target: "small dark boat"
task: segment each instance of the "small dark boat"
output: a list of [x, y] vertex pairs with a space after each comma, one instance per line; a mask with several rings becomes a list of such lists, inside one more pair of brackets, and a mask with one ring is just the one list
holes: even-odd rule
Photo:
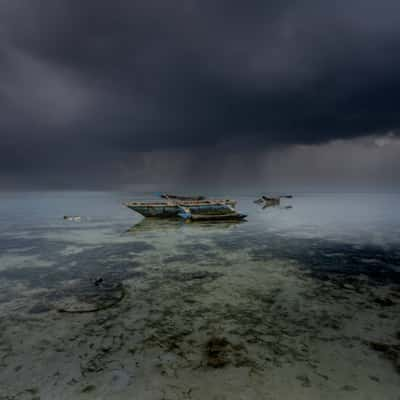
[[262, 205], [265, 207], [275, 206], [280, 205], [280, 197], [272, 197], [264, 196], [264, 195], [260, 198], [254, 201], [254, 203]]
[[207, 198], [204, 196], [183, 196], [168, 194], [161, 194], [161, 197], [165, 199], [179, 200], [186, 201], [197, 201], [204, 200]]
[[266, 203], [275, 204], [277, 205], [280, 204], [280, 198], [278, 197], [272, 197], [262, 196], [262, 198]]

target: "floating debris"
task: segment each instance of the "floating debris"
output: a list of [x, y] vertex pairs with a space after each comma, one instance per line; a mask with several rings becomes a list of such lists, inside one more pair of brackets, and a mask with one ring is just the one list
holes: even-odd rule
[[63, 219], [65, 220], [72, 221], [80, 221], [81, 219], [81, 217], [79, 216], [72, 216], [64, 215]]

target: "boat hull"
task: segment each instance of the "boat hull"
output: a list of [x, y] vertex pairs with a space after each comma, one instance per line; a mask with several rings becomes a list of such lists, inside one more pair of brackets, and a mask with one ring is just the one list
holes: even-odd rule
[[146, 217], [170, 218], [177, 217], [181, 209], [176, 205], [155, 206], [137, 205], [127, 205], [128, 208]]
[[207, 198], [204, 196], [181, 196], [169, 194], [165, 193], [166, 194], [161, 194], [161, 197], [167, 199], [182, 201], [199, 201], [204, 200]]
[[190, 219], [193, 221], [235, 221], [242, 220], [246, 218], [246, 215], [244, 214], [233, 212], [235, 213], [223, 214], [191, 214]]
[[232, 200], [208, 200], [204, 201], [195, 201], [165, 202], [152, 203], [138, 202], [132, 202], [124, 204], [129, 208], [146, 217], [169, 218], [177, 218], [184, 208], [194, 208], [198, 211], [205, 211], [205, 212], [227, 206], [234, 207], [236, 202]]

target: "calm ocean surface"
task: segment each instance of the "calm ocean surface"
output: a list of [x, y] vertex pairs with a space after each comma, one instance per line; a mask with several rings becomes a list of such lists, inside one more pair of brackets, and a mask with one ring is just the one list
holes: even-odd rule
[[[397, 271], [399, 261], [400, 227], [400, 194], [298, 194], [292, 199], [283, 199], [280, 207], [263, 208], [253, 203], [257, 196], [233, 196], [238, 202], [237, 209], [248, 215], [246, 223], [198, 223], [186, 224], [182, 222], [145, 219], [122, 205], [125, 200], [136, 199], [158, 200], [156, 195], [141, 193], [74, 192], [3, 193], [0, 198], [0, 249], [10, 262], [10, 267], [24, 267], [17, 260], [22, 254], [36, 257], [45, 261], [50, 258], [56, 264], [49, 270], [54, 280], [59, 263], [63, 264], [63, 249], [73, 245], [76, 251], [83, 250], [89, 247], [107, 245], [106, 255], [113, 258], [123, 257], [125, 252], [129, 252], [129, 243], [139, 240], [151, 246], [153, 241], [165, 242], [177, 249], [183, 245], [186, 235], [195, 243], [195, 238], [211, 240], [222, 249], [226, 246], [261, 255], [283, 258], [291, 257], [305, 262], [304, 268], [320, 269], [322, 273], [330, 268], [346, 273], [357, 272], [378, 274], [382, 270]], [[64, 221], [63, 215], [76, 215], [81, 217], [81, 221]], [[80, 252], [77, 262], [84, 262], [85, 252]], [[99, 248], [100, 262], [104, 263], [104, 251]], [[90, 250], [90, 261], [95, 263], [95, 252]], [[200, 257], [203, 251], [200, 245], [195, 255]], [[1, 268], [4, 272], [7, 268], [7, 262], [3, 260]], [[21, 279], [30, 279], [22, 274]], [[123, 250], [117, 244], [124, 245]], [[47, 282], [44, 274], [43, 283]]]
[[[293, 199], [283, 199], [280, 206], [264, 208], [254, 203], [257, 195], [228, 196], [238, 200], [237, 209], [249, 216], [243, 223], [186, 223], [179, 221], [145, 219], [122, 205], [125, 200], [157, 200], [155, 195], [143, 193], [97, 192], [9, 192], [0, 194], [0, 319], [2, 326], [0, 346], [0, 399], [22, 393], [40, 394], [41, 398], [75, 398], [79, 393], [94, 399], [100, 393], [121, 398], [157, 398], [166, 393], [172, 398], [220, 398], [221, 390], [230, 398], [240, 398], [237, 392], [246, 387], [249, 400], [269, 393], [272, 398], [338, 398], [384, 398], [397, 400], [399, 356], [387, 357], [386, 351], [377, 352], [369, 342], [379, 340], [390, 346], [400, 346], [395, 339], [399, 334], [400, 235], [400, 194], [294, 194]], [[84, 291], [97, 278], [124, 286], [124, 300], [106, 310], [77, 316], [59, 314], [58, 309], [85, 309], [108, 299], [84, 296]], [[219, 338], [219, 351], [210, 351], [210, 338]], [[79, 221], [63, 220], [64, 214], [81, 216]], [[179, 397], [178, 393], [189, 392], [192, 397]], [[150, 388], [146, 383], [150, 376], [155, 384]], [[290, 386], [281, 375], [294, 379]], [[130, 397], [134, 386], [138, 397]], [[106, 319], [110, 327], [102, 329]], [[57, 377], [49, 373], [58, 370]]]

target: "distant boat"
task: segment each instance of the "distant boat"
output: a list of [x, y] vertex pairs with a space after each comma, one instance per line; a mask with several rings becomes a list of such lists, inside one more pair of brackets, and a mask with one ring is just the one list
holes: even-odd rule
[[257, 204], [262, 204], [263, 206], [267, 206], [267, 207], [271, 206], [275, 206], [280, 204], [280, 197], [270, 197], [262, 195], [261, 198], [258, 199], [253, 202]]
[[180, 216], [178, 214], [182, 211], [182, 207], [194, 207], [200, 210], [204, 211], [212, 209], [214, 207], [228, 205], [235, 208], [236, 201], [227, 199], [216, 199], [214, 200], [181, 201], [175, 200], [171, 200], [163, 202], [130, 202], [123, 204], [127, 207], [146, 217], [172, 218]]
[[168, 194], [164, 193], [166, 194], [161, 194], [161, 197], [165, 199], [179, 200], [186, 201], [197, 201], [204, 200], [207, 198], [204, 196], [183, 196]]
[[79, 216], [72, 216], [64, 215], [63, 218], [64, 220], [73, 221], [80, 221], [81, 219], [81, 217]]

